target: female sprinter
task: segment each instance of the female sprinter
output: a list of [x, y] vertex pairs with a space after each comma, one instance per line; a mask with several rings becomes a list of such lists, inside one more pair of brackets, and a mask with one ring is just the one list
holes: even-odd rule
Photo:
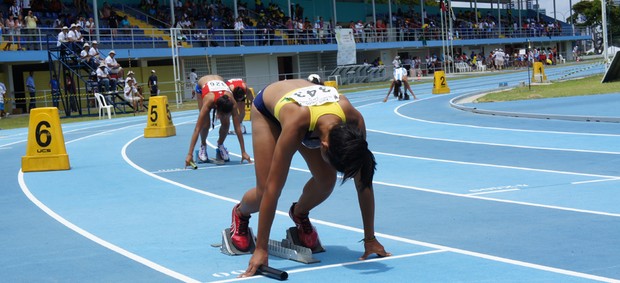
[[386, 96], [382, 102], [387, 102], [390, 93], [394, 90], [394, 95], [398, 97], [398, 100], [402, 100], [404, 98], [400, 92], [400, 88], [404, 83], [405, 91], [404, 100], [409, 100], [409, 95], [405, 92], [408, 90], [410, 91], [414, 99], [418, 99], [415, 95], [408, 82], [408, 78], [406, 69], [402, 67], [394, 69], [393, 75], [394, 79], [392, 80], [390, 88]]
[[311, 249], [316, 247], [318, 236], [308, 217], [310, 210], [320, 204], [330, 195], [335, 185], [338, 171], [343, 173], [343, 182], [349, 179], [354, 179], [364, 226], [364, 251], [361, 260], [374, 253], [381, 257], [390, 255], [374, 236], [374, 212], [375, 208], [372, 182], [376, 164], [374, 157], [367, 145], [364, 118], [351, 104], [346, 97], [339, 95], [335, 88], [314, 84], [305, 80], [287, 80], [273, 83], [258, 93], [252, 106], [252, 130], [255, 159], [256, 186], [245, 193], [241, 202], [233, 208], [231, 231], [232, 242], [238, 250], [248, 251], [250, 243], [248, 228], [250, 215], [259, 211], [258, 229], [256, 247], [247, 269], [241, 277], [253, 276], [259, 266], [268, 264], [268, 242], [279, 196], [285, 184], [293, 155], [298, 150], [305, 160], [312, 175], [305, 185], [299, 200], [290, 207], [289, 215], [297, 226], [301, 243]]
[[[201, 140], [201, 148], [199, 152], [199, 159], [204, 162], [208, 162], [208, 157], [206, 151], [206, 140], [211, 122], [211, 119], [215, 119], [215, 114], [221, 120], [221, 126], [219, 132], [218, 149], [224, 149], [223, 143], [227, 135], [230, 124], [230, 117], [234, 110], [237, 106], [230, 88], [219, 75], [208, 75], [202, 77], [198, 82], [198, 86], [201, 88], [198, 97], [199, 116], [193, 133], [190, 142], [189, 151], [185, 159], [186, 167], [193, 163], [193, 151], [199, 135]], [[233, 125], [237, 134], [242, 154], [241, 162], [246, 160], [251, 164], [251, 160], [245, 149], [244, 141], [240, 126], [241, 121], [239, 115], [232, 115], [233, 119]], [[209, 117], [209, 112], [214, 109], [213, 117]], [[225, 154], [228, 155], [226, 150]]]

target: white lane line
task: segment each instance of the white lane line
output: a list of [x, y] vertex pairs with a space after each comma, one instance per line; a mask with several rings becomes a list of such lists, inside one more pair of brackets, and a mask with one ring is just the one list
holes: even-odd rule
[[126, 257], [146, 266], [169, 276], [185, 282], [199, 283], [200, 281], [174, 271], [124, 249], [100, 238], [83, 229], [64, 218], [52, 210], [36, 198], [29, 190], [24, 180], [24, 175], [20, 168], [18, 175], [18, 181], [21, 188], [30, 201], [51, 217], [65, 226], [88, 239], [100, 245]]
[[611, 137], [620, 137], [620, 135], [616, 134], [585, 133], [581, 132], [564, 132], [558, 131], [536, 130], [519, 129], [509, 128], [493, 127], [472, 125], [468, 124], [463, 124], [443, 122], [433, 121], [415, 118], [399, 113], [400, 108], [407, 104], [404, 104], [399, 106], [394, 109], [394, 113], [399, 116], [403, 118], [424, 123], [442, 125], [473, 128], [480, 129], [486, 129], [504, 131], [522, 132], [537, 133], [546, 133], [564, 135], [592, 136]]
[[441, 138], [437, 138], [418, 136], [388, 132], [379, 130], [367, 129], [368, 132], [372, 132], [389, 135], [396, 136], [418, 139], [434, 141], [438, 141], [460, 143], [480, 145], [496, 146], [503, 147], [519, 148], [528, 149], [544, 150], [555, 151], [578, 152], [583, 153], [588, 153], [607, 154], [620, 155], [620, 152], [614, 151], [602, 151], [588, 150], [574, 149], [556, 148], [546, 147], [528, 146], [509, 144], [493, 143], [461, 140]]
[[[347, 266], [363, 264], [375, 262], [385, 261], [413, 257], [422, 256], [432, 254], [447, 252], [447, 250], [432, 250], [428, 251], [408, 254], [400, 255], [394, 255], [389, 257], [375, 258], [365, 260], [361, 260], [349, 262], [340, 263], [336, 264], [323, 265], [314, 267], [293, 269], [286, 272], [290, 274], [296, 273], [307, 272], [326, 269], [337, 268]], [[243, 278], [236, 278], [224, 280], [212, 281], [210, 282], [214, 283], [220, 283], [242, 281], [249, 280], [255, 278], [261, 278], [264, 276], [253, 276], [255, 277]]]
[[620, 180], [620, 178], [606, 178], [604, 179], [591, 180], [585, 181], [571, 182], [571, 184], [576, 185], [585, 184], [601, 182], [618, 181]]
[[521, 189], [516, 189], [517, 188], [513, 189], [497, 190], [492, 191], [488, 191], [475, 193], [470, 193], [466, 195], [474, 196], [477, 195], [491, 194], [507, 192], [515, 191], [519, 191]]
[[[375, 236], [402, 242], [428, 247], [440, 250], [445, 250], [453, 252], [510, 264], [552, 272], [571, 276], [578, 277], [606, 282], [618, 282], [618, 280], [567, 270], [520, 261], [495, 256], [429, 243], [377, 232]], [[372, 182], [374, 183], [384, 185], [430, 192], [461, 197], [515, 204], [576, 212], [587, 213], [607, 216], [620, 217], [620, 214], [616, 214], [552, 206], [505, 200], [489, 198], [477, 196], [471, 196], [453, 193], [444, 192], [385, 183], [381, 182]], [[200, 190], [192, 187], [151, 173], [136, 164], [129, 159], [126, 153], [127, 146], [143, 136], [139, 136], [127, 142], [123, 147], [122, 152], [123, 159], [131, 166], [149, 176], [162, 181], [196, 193], [237, 204], [239, 200]], [[363, 229], [311, 218], [314, 223], [344, 230], [356, 232], [362, 234], [364, 233]], [[283, 216], [288, 217], [288, 212], [276, 210], [276, 214]], [[308, 170], [291, 167], [292, 170], [298, 170], [308, 172]]]
[[528, 167], [522, 167], [503, 165], [492, 164], [484, 163], [470, 162], [460, 161], [441, 159], [413, 156], [397, 154], [381, 152], [373, 151], [374, 155], [382, 155], [394, 157], [413, 159], [446, 163], [452, 163], [456, 164], [469, 165], [498, 168], [518, 170], [539, 172], [559, 174], [570, 175], [582, 176], [602, 178], [609, 179], [616, 179], [620, 178], [620, 176], [612, 176], [595, 174], [574, 172], [553, 170], [532, 168]]

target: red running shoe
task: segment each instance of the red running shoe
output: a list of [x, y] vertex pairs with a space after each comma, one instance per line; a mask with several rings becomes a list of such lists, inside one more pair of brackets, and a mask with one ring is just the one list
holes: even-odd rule
[[235, 248], [240, 251], [245, 252], [249, 251], [251, 241], [250, 237], [249, 228], [249, 222], [250, 216], [245, 217], [239, 215], [238, 211], [239, 203], [233, 209], [232, 213], [231, 234], [231, 241]]
[[308, 214], [298, 217], [294, 215], [294, 208], [297, 203], [293, 203], [289, 211], [289, 215], [296, 225], [298, 232], [298, 237], [302, 245], [307, 248], [313, 249], [317, 246], [318, 242], [318, 235], [316, 231], [312, 225], [308, 217]]

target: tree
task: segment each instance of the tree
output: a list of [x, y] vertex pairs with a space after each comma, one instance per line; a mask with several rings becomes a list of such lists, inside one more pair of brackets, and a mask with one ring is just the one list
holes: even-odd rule
[[[601, 0], [594, 0], [592, 1], [582, 1], [573, 5], [574, 14], [569, 17], [571, 22], [575, 19], [575, 25], [579, 27], [589, 27], [593, 31], [595, 43], [595, 47], [600, 50], [602, 49], [602, 15]], [[606, 0], [607, 20], [608, 35], [612, 40], [607, 40], [612, 44], [620, 44], [620, 7], [613, 5], [613, 1], [609, 0]]]

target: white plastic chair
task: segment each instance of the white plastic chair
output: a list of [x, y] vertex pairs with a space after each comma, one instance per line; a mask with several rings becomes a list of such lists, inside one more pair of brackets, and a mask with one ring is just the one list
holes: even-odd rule
[[486, 71], [486, 67], [487, 68], [485, 64], [482, 63], [484, 62], [478, 61], [477, 62], [477, 67], [478, 71]]
[[104, 96], [102, 94], [94, 92], [95, 97], [96, 105], [98, 108], [99, 118], [100, 120], [103, 114], [104, 116], [104, 111], [107, 110], [108, 119], [111, 119], [111, 113], [114, 113], [114, 117], [116, 113], [112, 110], [113, 106], [112, 105], [108, 105], [106, 100]]

